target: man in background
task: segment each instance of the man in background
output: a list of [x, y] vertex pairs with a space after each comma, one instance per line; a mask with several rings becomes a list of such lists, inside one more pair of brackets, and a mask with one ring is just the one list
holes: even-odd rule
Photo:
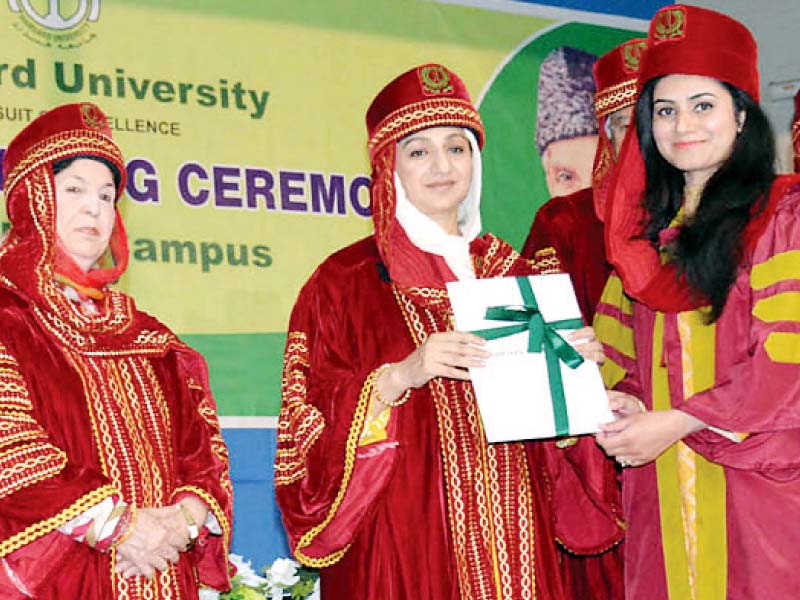
[[559, 47], [552, 50], [542, 62], [539, 73], [537, 119], [535, 140], [545, 173], [548, 190], [551, 196], [564, 196], [591, 185], [592, 166], [598, 139], [598, 125], [592, 107], [595, 94], [595, 85], [592, 74], [592, 67], [597, 59], [595, 55], [570, 47]]
[[[591, 174], [580, 180], [584, 183], [581, 188], [552, 198], [539, 209], [521, 254], [530, 260], [539, 254], [555, 252], [561, 270], [570, 273], [584, 319], [590, 323], [610, 270], [605, 258], [602, 219], [610, 173], [631, 119], [636, 91], [635, 85], [639, 62], [645, 43], [643, 39], [630, 40], [608, 52], [593, 64], [593, 88], [591, 122], [596, 123], [597, 141]], [[580, 117], [572, 117], [573, 125], [571, 131], [590, 131], [590, 119], [582, 113]], [[553, 134], [537, 130], [537, 141], [552, 138]], [[583, 83], [581, 89], [589, 89], [588, 84]], [[576, 107], [574, 102], [566, 106]]]

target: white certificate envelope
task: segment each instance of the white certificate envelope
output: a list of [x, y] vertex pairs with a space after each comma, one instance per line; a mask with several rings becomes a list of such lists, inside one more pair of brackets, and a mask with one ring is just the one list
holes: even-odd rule
[[[528, 330], [502, 338], [488, 341], [485, 348], [493, 354], [483, 367], [469, 369], [488, 442], [495, 442], [556, 437], [553, 404], [544, 353], [528, 353]], [[502, 327], [519, 323], [485, 319], [486, 308], [497, 306], [522, 306], [523, 298], [515, 277], [454, 281], [446, 284], [458, 331], [473, 331]], [[585, 360], [574, 370], [559, 360], [569, 425], [569, 436], [598, 432], [599, 424], [614, 421], [597, 363]], [[582, 317], [569, 276], [565, 274], [546, 274], [527, 277], [545, 322], [557, 321]], [[570, 330], [558, 330], [565, 339]]]

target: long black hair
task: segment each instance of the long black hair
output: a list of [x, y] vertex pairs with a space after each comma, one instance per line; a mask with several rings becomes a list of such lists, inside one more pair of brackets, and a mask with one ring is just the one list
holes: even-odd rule
[[[730, 155], [705, 184], [697, 211], [681, 228], [676, 240], [666, 248], [670, 258], [686, 278], [689, 287], [711, 304], [708, 322], [713, 322], [719, 317], [736, 277], [743, 250], [743, 230], [753, 215], [764, 208], [775, 173], [775, 153], [774, 134], [766, 116], [758, 104], [745, 92], [721, 81], [731, 95], [736, 113], [745, 112], [745, 120]], [[685, 182], [683, 172], [668, 163], [658, 151], [652, 132], [654, 88], [660, 77], [646, 83], [636, 106], [637, 132], [646, 169], [646, 186], [644, 204], [649, 214], [644, 234], [654, 245], [658, 244], [659, 232], [670, 224], [682, 204]]]

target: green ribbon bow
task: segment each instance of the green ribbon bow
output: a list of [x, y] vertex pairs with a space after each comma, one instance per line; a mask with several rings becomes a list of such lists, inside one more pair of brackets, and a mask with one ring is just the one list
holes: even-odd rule
[[583, 363], [584, 359], [555, 329], [577, 329], [583, 327], [583, 320], [578, 318], [546, 322], [541, 314], [529, 281], [527, 277], [515, 277], [523, 299], [523, 306], [512, 305], [488, 307], [484, 319], [502, 321], [518, 321], [519, 324], [474, 331], [471, 332], [487, 340], [498, 339], [525, 331], [529, 331], [528, 344], [528, 352], [539, 353], [544, 351], [552, 400], [556, 435], [560, 436], [569, 434], [569, 421], [559, 361], [563, 361], [568, 366], [573, 369]]

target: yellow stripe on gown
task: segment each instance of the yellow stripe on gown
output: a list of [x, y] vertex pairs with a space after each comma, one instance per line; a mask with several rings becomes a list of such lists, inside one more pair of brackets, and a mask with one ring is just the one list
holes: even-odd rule
[[678, 465], [678, 475], [681, 498], [682, 502], [681, 509], [683, 520], [688, 567], [688, 579], [692, 600], [696, 600], [697, 596], [696, 589], [697, 536], [696, 527], [696, 472], [695, 453], [684, 443], [679, 441], [676, 446]]
[[[692, 600], [696, 600], [696, 584], [697, 541], [696, 520], [697, 505], [696, 500], [696, 470], [695, 453], [683, 442], [679, 441], [676, 448], [678, 461], [678, 476], [682, 502], [682, 510], [689, 575], [689, 583], [692, 595]], [[694, 371], [692, 358], [687, 350], [691, 345], [692, 334], [690, 324], [685, 317], [685, 313], [677, 317], [679, 335], [681, 340], [681, 361], [683, 380], [683, 388], [684, 398], [693, 395], [693, 375]]]
[[[725, 506], [725, 482], [724, 471], [719, 465], [709, 462], [682, 442], [677, 442], [656, 460], [663, 548], [669, 594], [670, 600], [725, 600], [727, 585], [727, 552]], [[687, 311], [676, 316], [680, 346], [683, 395], [687, 397], [712, 387], [714, 382], [715, 326], [703, 323], [704, 312], [699, 311]], [[665, 315], [655, 313], [653, 344], [653, 410], [668, 410], [671, 406], [667, 370], [662, 361]]]

